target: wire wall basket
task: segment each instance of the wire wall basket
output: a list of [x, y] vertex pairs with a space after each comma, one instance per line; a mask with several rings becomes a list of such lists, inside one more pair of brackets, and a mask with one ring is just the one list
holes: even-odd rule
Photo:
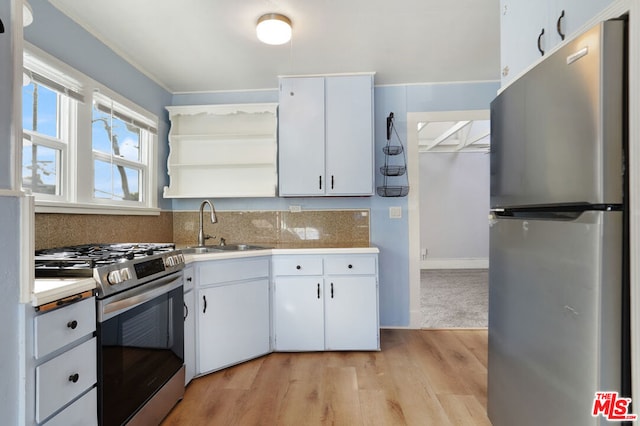
[[394, 124], [394, 114], [392, 111], [387, 118], [387, 142], [382, 150], [385, 155], [385, 165], [380, 167], [380, 173], [384, 176], [383, 185], [377, 187], [377, 194], [383, 197], [402, 197], [407, 196], [409, 189], [406, 162], [406, 156], [403, 144], [398, 134]]

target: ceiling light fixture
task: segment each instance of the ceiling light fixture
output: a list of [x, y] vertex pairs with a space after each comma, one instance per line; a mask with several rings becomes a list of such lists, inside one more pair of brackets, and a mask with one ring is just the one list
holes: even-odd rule
[[272, 45], [278, 45], [286, 43], [291, 39], [292, 32], [290, 19], [282, 14], [270, 13], [261, 16], [257, 21], [256, 32], [258, 39], [264, 43]]

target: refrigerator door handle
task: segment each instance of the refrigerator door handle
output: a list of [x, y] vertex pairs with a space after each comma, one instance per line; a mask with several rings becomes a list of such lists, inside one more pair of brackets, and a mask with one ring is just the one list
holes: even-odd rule
[[573, 221], [579, 218], [584, 212], [584, 210], [568, 211], [556, 211], [534, 210], [506, 209], [493, 209], [491, 212], [491, 216], [496, 219], [501, 218], [526, 219], [548, 220], [565, 221]]

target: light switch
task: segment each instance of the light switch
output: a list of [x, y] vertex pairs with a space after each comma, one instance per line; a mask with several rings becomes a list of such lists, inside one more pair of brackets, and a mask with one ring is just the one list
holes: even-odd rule
[[389, 207], [389, 218], [395, 219], [399, 219], [402, 218], [402, 208], [399, 206], [391, 206], [393, 207]]

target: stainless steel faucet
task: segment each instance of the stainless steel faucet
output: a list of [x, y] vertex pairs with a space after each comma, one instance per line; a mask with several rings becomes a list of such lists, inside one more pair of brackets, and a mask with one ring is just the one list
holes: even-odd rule
[[199, 210], [199, 221], [198, 242], [198, 246], [205, 246], [205, 239], [213, 238], [209, 235], [205, 235], [203, 228], [203, 221], [204, 209], [205, 205], [209, 205], [211, 212], [211, 223], [217, 223], [217, 219], [214, 207], [212, 203], [208, 200], [204, 200], [201, 204]]

